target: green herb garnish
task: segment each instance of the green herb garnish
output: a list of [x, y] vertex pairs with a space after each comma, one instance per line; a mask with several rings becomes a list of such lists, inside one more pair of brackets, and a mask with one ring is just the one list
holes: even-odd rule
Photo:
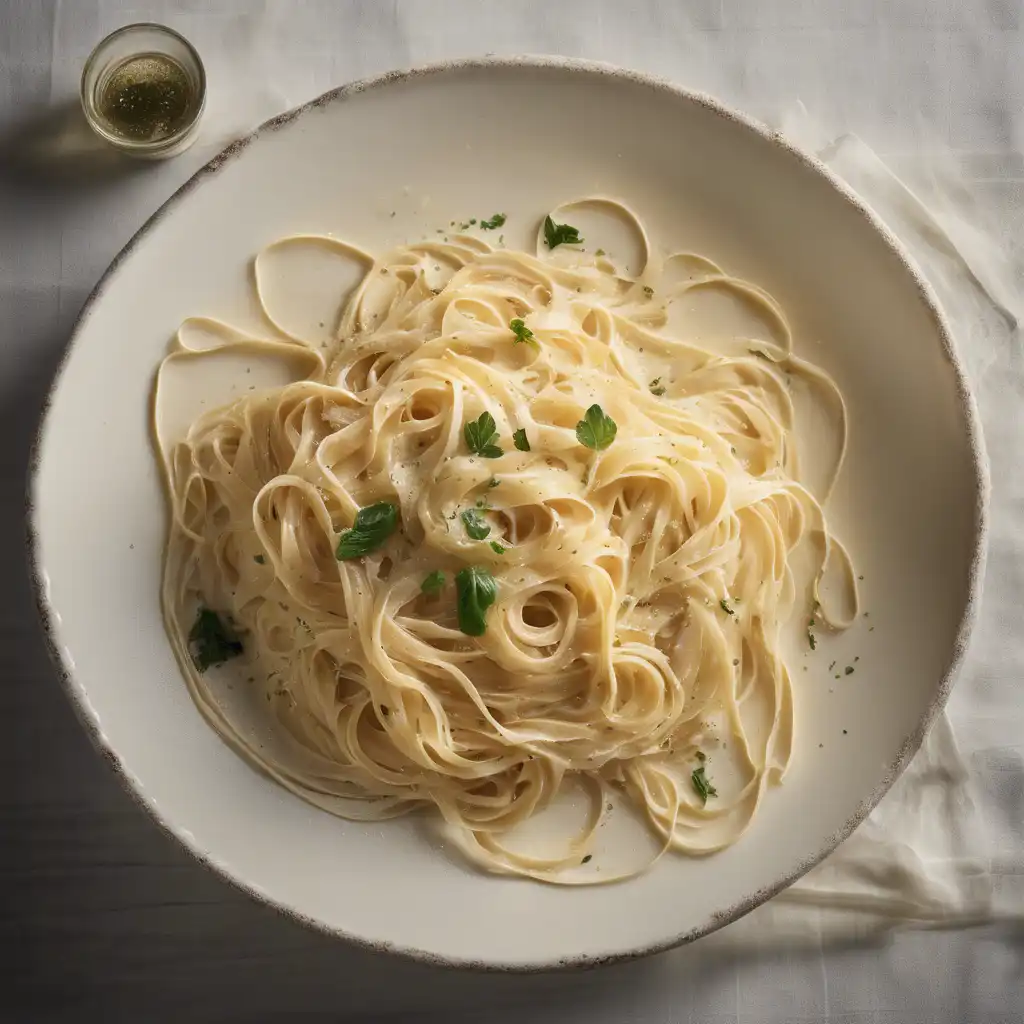
[[243, 652], [243, 645], [231, 628], [222, 621], [215, 611], [205, 608], [200, 608], [188, 637], [194, 662], [201, 673], [209, 667], [221, 664]]
[[456, 575], [458, 623], [461, 631], [466, 635], [479, 636], [483, 634], [486, 628], [485, 616], [487, 609], [496, 601], [497, 591], [497, 583], [493, 576], [486, 568], [472, 566], [460, 570]]
[[709, 796], [717, 796], [717, 790], [706, 777], [705, 773], [706, 769], [705, 765], [701, 763], [701, 766], [694, 770], [691, 775], [691, 781], [696, 791], [701, 798], [703, 804], [706, 804]]
[[471, 539], [478, 540], [483, 540], [489, 535], [491, 528], [477, 509], [466, 509], [461, 514], [461, 518], [465, 526], [466, 532]]
[[254, 556], [254, 561], [258, 564], [262, 565], [265, 564], [265, 556], [261, 554]]
[[614, 441], [617, 431], [617, 424], [604, 413], [600, 405], [594, 404], [587, 411], [584, 418], [576, 424], [576, 435], [579, 443], [591, 449], [599, 451], [606, 449]]
[[502, 227], [505, 223], [507, 218], [504, 213], [496, 213], [489, 219], [481, 219], [480, 224], [481, 228], [488, 230], [492, 230]]
[[592, 859], [592, 855], [588, 854], [583, 857], [581, 863], [585, 864], [589, 863]]
[[844, 670], [844, 674], [847, 675], [853, 674], [854, 670], [854, 666], [847, 666]]
[[503, 455], [503, 451], [496, 443], [498, 435], [494, 418], [489, 412], [483, 412], [477, 420], [466, 424], [464, 428], [464, 437], [471, 452], [485, 458], [498, 458]]
[[493, 477], [488, 481], [488, 488], [491, 489], [496, 488], [501, 482], [497, 479]]
[[530, 444], [526, 434], [525, 428], [521, 428], [513, 432], [513, 442], [516, 449], [521, 451], [528, 452], [531, 450]]
[[735, 615], [734, 609], [728, 604], [727, 600], [723, 598], [719, 602], [722, 609], [724, 611], [729, 615]]
[[817, 642], [816, 638], [809, 628], [807, 632], [807, 636], [810, 648], [812, 651], [816, 650]]
[[550, 216], [545, 216], [544, 229], [545, 238], [548, 248], [552, 249], [562, 244], [578, 244], [584, 241], [580, 236], [577, 228], [567, 224], [556, 224]]
[[431, 596], [437, 595], [445, 585], [446, 579], [445, 574], [439, 570], [435, 570], [426, 576], [421, 584], [421, 593]]
[[360, 509], [357, 513], [353, 527], [342, 534], [336, 552], [337, 560], [350, 560], [360, 558], [378, 549], [396, 529], [398, 518], [398, 506], [390, 502], [382, 501]]
[[661, 396], [665, 394], [667, 389], [660, 384], [661, 378], [659, 377], [651, 381], [649, 385], [649, 389], [652, 394], [656, 396]]
[[507, 549], [500, 544], [500, 543], [496, 541], [492, 541], [488, 544], [494, 552], [498, 554], [504, 554]]
[[527, 343], [535, 348], [539, 348], [539, 344], [535, 338], [532, 330], [527, 327], [522, 319], [513, 319], [510, 323], [510, 328], [515, 336], [514, 340], [514, 344], [523, 343]]
[[653, 298], [654, 294], [654, 289], [650, 286], [643, 286], [643, 292], [647, 298]]

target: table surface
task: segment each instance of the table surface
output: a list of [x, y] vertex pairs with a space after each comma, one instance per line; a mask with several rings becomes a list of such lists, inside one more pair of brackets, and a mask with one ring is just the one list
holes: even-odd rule
[[[977, 159], [976, 188], [1001, 205], [1007, 226], [1021, 226], [1024, 37], [1019, 0], [448, 0], [122, 3], [109, 0], [3, 0], [0, 4], [0, 367], [0, 564], [10, 569], [0, 600], [0, 890], [3, 949], [0, 1020], [70, 1022], [95, 1009], [103, 1021], [244, 1021], [331, 1020], [686, 1022], [705, 1024], [1008, 1022], [1024, 1020], [1024, 933], [1004, 925], [966, 931], [910, 931], [838, 947], [716, 944], [712, 940], [639, 962], [582, 974], [512, 977], [443, 971], [362, 952], [308, 931], [247, 898], [196, 864], [138, 809], [94, 752], [57, 683], [39, 632], [24, 563], [23, 493], [29, 448], [45, 391], [84, 298], [109, 261], [149, 213], [234, 132], [273, 111], [365, 74], [454, 55], [555, 51], [639, 67], [721, 95], [764, 117], [800, 101], [836, 131], [855, 130], [882, 153], [906, 152], [927, 136]], [[206, 134], [194, 150], [177, 160], [115, 176], [82, 172], [65, 129], [83, 60], [99, 37], [122, 23], [159, 20], [181, 29], [210, 60], [211, 107]], [[996, 764], [987, 778], [1015, 779], [1013, 792], [997, 794], [1010, 809], [1000, 841], [1019, 850], [1024, 797], [1017, 764]], [[1023, 661], [1000, 648], [982, 666], [994, 675], [1019, 672]], [[28, 152], [47, 155], [42, 174], [14, 172]], [[992, 741], [977, 748], [1003, 751], [994, 714]], [[1019, 615], [1005, 615], [1003, 627], [1020, 631]]]

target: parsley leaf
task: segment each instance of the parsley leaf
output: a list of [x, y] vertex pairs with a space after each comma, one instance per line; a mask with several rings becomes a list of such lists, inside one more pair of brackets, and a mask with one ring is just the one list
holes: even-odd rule
[[201, 673], [213, 665], [218, 665], [243, 653], [243, 645], [229, 626], [222, 622], [217, 613], [209, 609], [201, 607], [189, 634], [189, 643], [192, 650], [193, 660]]
[[535, 348], [539, 349], [539, 344], [535, 338], [532, 330], [527, 327], [522, 319], [513, 319], [510, 323], [510, 328], [515, 336], [514, 340], [514, 344], [523, 343], [527, 343], [531, 345]]
[[398, 518], [398, 506], [390, 502], [382, 501], [360, 509], [357, 514], [353, 527], [342, 534], [336, 552], [337, 560], [350, 560], [360, 558], [378, 549], [396, 529]]
[[498, 554], [504, 554], [508, 550], [496, 541], [492, 541], [488, 544], [494, 552]]
[[513, 432], [513, 442], [516, 449], [521, 451], [528, 452], [531, 450], [530, 444], [527, 437], [525, 428], [521, 428]]
[[478, 540], [483, 540], [489, 535], [491, 528], [477, 509], [467, 509], [462, 512], [461, 516], [466, 532], [471, 539]]
[[703, 804], [706, 804], [709, 796], [717, 796], [717, 790], [706, 777], [706, 766], [702, 763], [700, 767], [694, 770], [691, 775], [691, 780], [695, 790], [701, 798]]
[[651, 381], [649, 385], [650, 393], [656, 396], [663, 396], [666, 392], [666, 387], [660, 384], [661, 378], [659, 377]]
[[497, 598], [497, 582], [486, 568], [472, 566], [460, 570], [456, 575], [457, 603], [457, 611], [460, 630], [465, 634], [471, 636], [481, 636], [486, 630], [485, 613]]
[[489, 219], [481, 219], [480, 224], [481, 228], [488, 230], [492, 230], [502, 227], [505, 223], [507, 218], [504, 213], [496, 213]]
[[426, 576], [421, 584], [421, 592], [427, 595], [432, 596], [437, 595], [445, 585], [446, 579], [445, 574], [439, 570], [435, 570]]
[[578, 244], [584, 241], [580, 236], [577, 228], [567, 224], [556, 224], [550, 216], [545, 216], [544, 229], [545, 238], [548, 248], [552, 249], [562, 244]]
[[594, 404], [587, 411], [584, 418], [576, 424], [576, 435], [579, 443], [591, 449], [599, 451], [606, 449], [614, 441], [617, 431], [617, 424], [604, 413], [600, 405]]
[[485, 458], [498, 458], [503, 455], [503, 451], [496, 443], [498, 435], [494, 418], [489, 412], [485, 412], [476, 420], [464, 425], [464, 437], [471, 452]]

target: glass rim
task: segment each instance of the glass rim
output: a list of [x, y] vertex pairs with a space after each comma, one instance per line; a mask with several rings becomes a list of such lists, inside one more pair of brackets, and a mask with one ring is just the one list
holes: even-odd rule
[[[121, 150], [149, 153], [157, 153], [176, 146], [196, 127], [205, 109], [207, 86], [205, 66], [197, 50], [189, 40], [174, 29], [162, 24], [153, 22], [136, 22], [119, 27], [102, 38], [91, 51], [83, 67], [79, 85], [80, 99], [84, 115], [91, 128], [108, 143]], [[134, 140], [110, 132], [94, 113], [94, 103], [86, 84], [102, 52], [108, 45], [119, 37], [140, 30], [146, 30], [169, 36], [181, 44], [194, 64], [198, 79], [198, 101], [192, 117], [172, 134], [156, 141]]]

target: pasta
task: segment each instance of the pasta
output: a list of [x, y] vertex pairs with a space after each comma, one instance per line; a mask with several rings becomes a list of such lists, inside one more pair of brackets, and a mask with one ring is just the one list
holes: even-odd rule
[[[604, 254], [581, 251], [575, 230], [546, 217], [535, 255], [502, 249], [470, 233], [398, 248], [377, 260], [329, 237], [318, 241], [366, 260], [369, 268], [341, 314], [335, 340], [325, 348], [296, 334], [262, 305], [274, 337], [256, 338], [215, 321], [202, 321], [219, 348], [302, 358], [305, 375], [282, 386], [256, 389], [195, 419], [180, 438], [158, 437], [172, 510], [162, 595], [167, 630], [196, 705], [219, 734], [252, 763], [306, 800], [343, 817], [376, 819], [434, 807], [465, 854], [488, 870], [571, 884], [612, 881], [645, 868], [666, 850], [705, 855], [736, 841], [750, 823], [768, 785], [782, 779], [793, 749], [793, 679], [780, 651], [785, 628], [843, 629], [856, 617], [856, 585], [848, 554], [829, 533], [822, 507], [845, 449], [845, 409], [832, 379], [794, 354], [785, 315], [768, 294], [701, 257], [679, 253], [656, 265], [639, 220], [610, 200], [591, 200], [612, 206], [641, 233], [645, 265], [631, 277]], [[704, 347], [673, 332], [672, 310], [689, 297], [709, 289], [743, 300], [775, 326], [775, 337]], [[800, 379], [839, 426], [840, 446], [820, 501], [798, 480], [792, 380]], [[656, 840], [653, 856], [627, 872], [587, 870], [612, 794], [634, 807]], [[571, 785], [587, 794], [586, 820], [554, 853], [525, 850], [508, 838]], [[217, 664], [239, 653], [246, 667], [248, 696], [261, 695], [270, 726], [257, 735], [216, 691]], [[170, 365], [210, 355], [192, 350], [184, 330], [157, 377], [158, 407]], [[839, 572], [846, 603], [833, 609], [818, 588], [831, 566]], [[806, 551], [809, 587], [802, 586], [793, 560]]]

